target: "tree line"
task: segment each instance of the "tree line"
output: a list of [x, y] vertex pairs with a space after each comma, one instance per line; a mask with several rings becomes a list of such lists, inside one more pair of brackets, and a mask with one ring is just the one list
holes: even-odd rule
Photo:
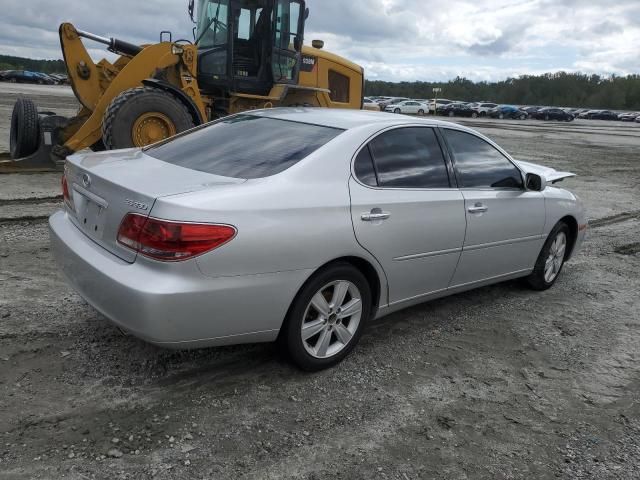
[[24, 70], [47, 73], [59, 73], [66, 74], [67, 70], [63, 60], [45, 60], [31, 59], [20, 57], [4, 55], [0, 55], [0, 70]]
[[366, 81], [365, 95], [393, 96], [425, 99], [434, 97], [433, 88], [438, 87], [442, 89], [437, 97], [465, 101], [489, 101], [497, 103], [524, 105], [550, 105], [555, 106], [631, 110], [640, 110], [640, 75], [616, 76], [605, 76], [576, 73], [559, 72], [540, 75], [526, 75], [497, 82], [474, 82], [461, 76], [446, 82], [406, 82]]

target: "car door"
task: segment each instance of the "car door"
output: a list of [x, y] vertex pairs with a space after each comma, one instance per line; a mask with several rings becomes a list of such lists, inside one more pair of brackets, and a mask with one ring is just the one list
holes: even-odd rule
[[380, 262], [387, 276], [390, 304], [418, 297], [447, 288], [457, 264], [463, 244], [465, 228], [464, 202], [460, 190], [451, 187], [450, 178], [453, 174], [443, 155], [436, 131], [429, 127], [407, 126], [387, 130], [379, 134], [361, 148], [354, 160], [353, 174], [349, 182], [352, 220], [357, 241]]
[[463, 251], [451, 285], [454, 287], [526, 271], [532, 268], [544, 241], [545, 207], [543, 193], [525, 190], [522, 173], [507, 156], [486, 140], [469, 132], [443, 127], [442, 132], [451, 153], [457, 181], [464, 198], [467, 225]]

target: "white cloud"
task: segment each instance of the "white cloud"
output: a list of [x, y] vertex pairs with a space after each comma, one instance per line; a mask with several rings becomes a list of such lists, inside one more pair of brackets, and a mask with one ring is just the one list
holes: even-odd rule
[[[449, 0], [444, 3], [439, 0], [306, 0], [311, 12], [307, 25], [307, 44], [313, 38], [325, 39], [326, 48], [363, 65], [369, 78], [392, 80], [443, 80], [462, 75], [477, 80], [494, 80], [512, 76], [562, 70], [625, 74], [640, 71], [640, 55], [636, 52], [640, 41], [640, 0], [585, 1], [581, 0]], [[72, 21], [80, 29], [137, 43], [157, 41], [160, 30], [172, 30], [175, 37], [191, 38], [191, 23], [186, 14], [187, 0], [155, 0], [151, 2], [133, 2], [126, 0], [67, 0], [63, 3], [44, 0], [0, 0], [0, 53], [37, 58], [61, 58], [57, 30], [59, 22]], [[100, 45], [88, 42], [93, 57], [110, 56]]]

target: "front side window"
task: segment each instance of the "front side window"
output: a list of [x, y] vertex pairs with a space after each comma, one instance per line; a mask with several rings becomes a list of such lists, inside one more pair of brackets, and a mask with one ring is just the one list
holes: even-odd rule
[[444, 129], [444, 133], [454, 158], [455, 168], [458, 175], [458, 180], [462, 188], [523, 188], [523, 183], [521, 173], [501, 152], [484, 140], [472, 134], [456, 130]]
[[197, 27], [197, 43], [200, 49], [205, 49], [226, 44], [228, 28], [227, 22], [228, 14], [228, 0], [202, 0], [199, 5], [199, 17]]
[[330, 92], [330, 99], [335, 102], [348, 103], [349, 101], [350, 79], [346, 76], [339, 73], [333, 70], [329, 70], [328, 75], [328, 81]]
[[379, 186], [384, 187], [425, 188], [449, 188], [449, 180], [445, 161], [433, 128], [423, 127], [407, 127], [384, 132], [369, 143]]
[[340, 134], [344, 130], [334, 128], [243, 114], [224, 119], [209, 125], [175, 137], [157, 145], [146, 148], [145, 153], [157, 159], [186, 168], [222, 176], [247, 179], [263, 178], [282, 172], [308, 156]]

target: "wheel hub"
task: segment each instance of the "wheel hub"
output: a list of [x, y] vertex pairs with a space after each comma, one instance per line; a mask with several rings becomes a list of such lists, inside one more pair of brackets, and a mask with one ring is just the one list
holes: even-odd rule
[[132, 139], [135, 146], [142, 147], [170, 137], [176, 134], [176, 128], [172, 120], [167, 116], [160, 112], [146, 112], [139, 117], [134, 123], [132, 130]]

